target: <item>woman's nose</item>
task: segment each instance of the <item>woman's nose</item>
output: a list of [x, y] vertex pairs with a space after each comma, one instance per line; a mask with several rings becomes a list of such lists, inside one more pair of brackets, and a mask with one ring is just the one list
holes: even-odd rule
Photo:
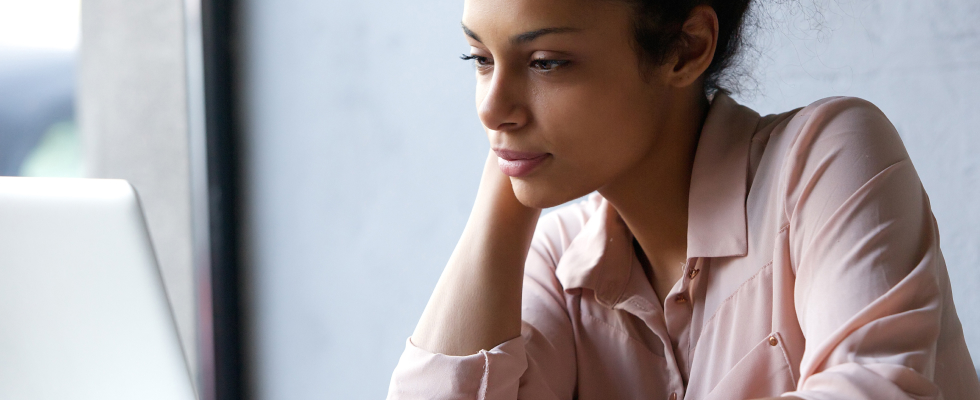
[[483, 93], [482, 99], [478, 99], [478, 114], [481, 121], [486, 128], [497, 131], [515, 131], [527, 125], [530, 116], [525, 103], [524, 85], [518, 78], [498, 69], [486, 86]]

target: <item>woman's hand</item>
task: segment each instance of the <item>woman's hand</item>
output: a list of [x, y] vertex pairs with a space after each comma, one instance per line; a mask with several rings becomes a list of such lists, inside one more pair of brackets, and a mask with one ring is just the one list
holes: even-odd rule
[[509, 178], [498, 169], [496, 155], [490, 151], [485, 165], [475, 204], [463, 233], [427, 305], [411, 339], [416, 346], [431, 352], [453, 355], [468, 355], [487, 350], [520, 335], [523, 268], [540, 210], [524, 206], [516, 198]]

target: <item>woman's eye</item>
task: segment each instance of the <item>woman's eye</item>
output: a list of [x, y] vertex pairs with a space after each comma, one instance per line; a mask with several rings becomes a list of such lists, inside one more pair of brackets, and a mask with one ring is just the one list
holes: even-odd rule
[[464, 54], [459, 57], [463, 60], [472, 60], [476, 66], [481, 67], [486, 66], [492, 64], [488, 57], [473, 55]]
[[569, 62], [566, 60], [554, 60], [540, 59], [538, 60], [533, 60], [531, 63], [531, 67], [537, 69], [544, 71], [549, 71], [567, 64]]

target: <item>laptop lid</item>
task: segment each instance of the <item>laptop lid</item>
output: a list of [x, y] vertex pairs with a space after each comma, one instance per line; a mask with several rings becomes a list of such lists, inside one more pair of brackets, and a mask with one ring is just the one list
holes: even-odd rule
[[135, 190], [124, 180], [0, 177], [0, 399], [147, 399], [192, 400], [196, 397]]

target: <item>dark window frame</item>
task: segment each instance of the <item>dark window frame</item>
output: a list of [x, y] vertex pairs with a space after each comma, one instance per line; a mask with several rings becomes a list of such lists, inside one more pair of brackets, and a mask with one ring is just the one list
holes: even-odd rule
[[233, 0], [201, 0], [201, 19], [203, 54], [204, 104], [206, 148], [208, 220], [210, 266], [211, 338], [213, 370], [206, 374], [201, 387], [212, 386], [202, 394], [206, 400], [211, 394], [215, 400], [243, 399], [247, 397], [246, 373], [243, 331], [244, 323], [242, 304], [242, 267], [240, 251], [240, 231], [241, 209], [239, 139], [237, 112], [235, 26], [237, 3]]

